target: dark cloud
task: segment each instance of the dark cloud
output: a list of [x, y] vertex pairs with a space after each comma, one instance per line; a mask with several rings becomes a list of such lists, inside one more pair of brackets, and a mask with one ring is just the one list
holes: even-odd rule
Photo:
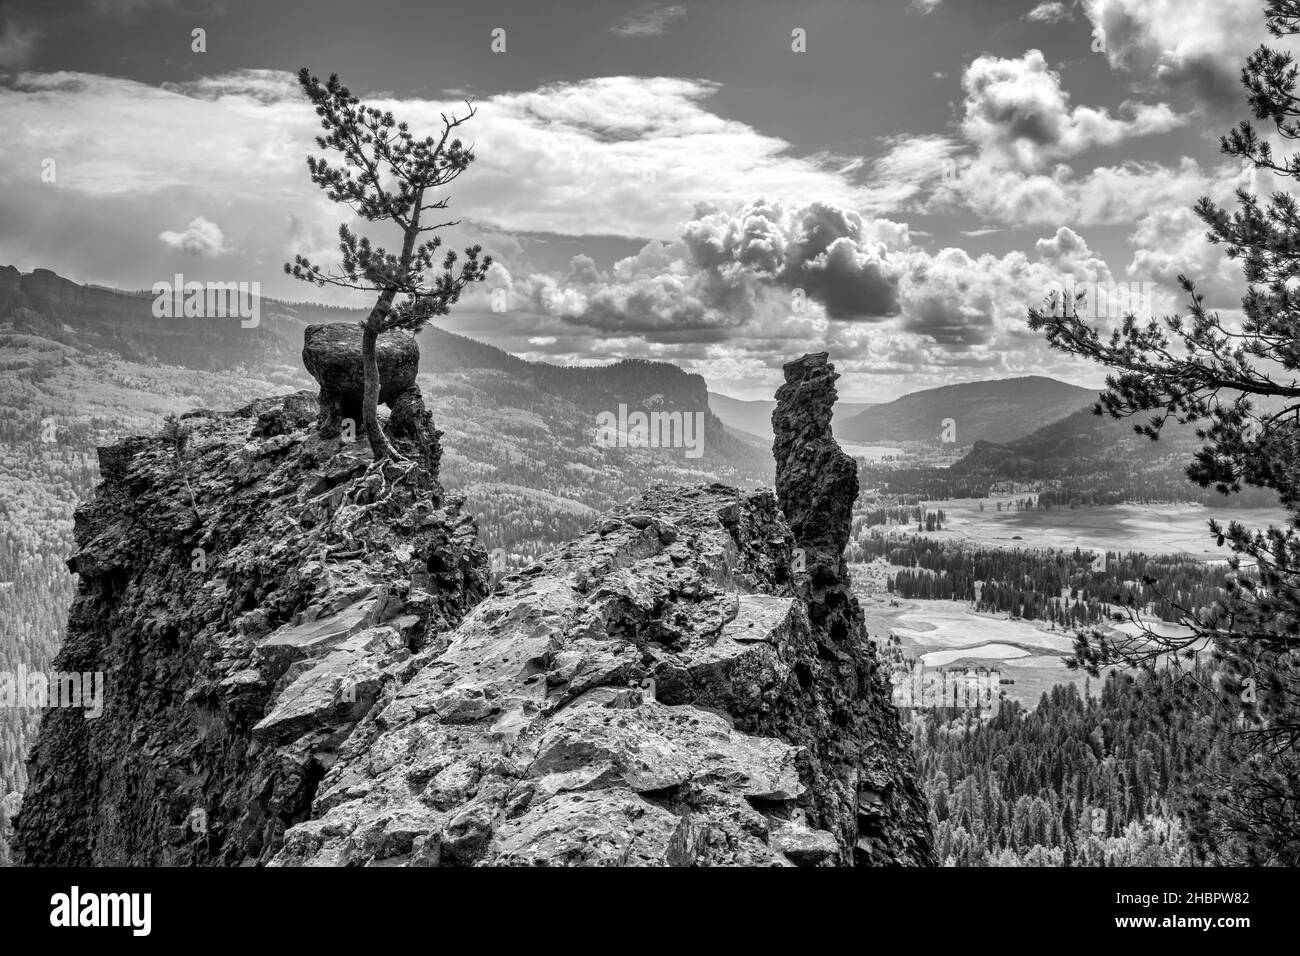
[[841, 320], [871, 320], [897, 315], [899, 308], [898, 282], [904, 270], [897, 258], [892, 258], [886, 244], [873, 236], [869, 225], [858, 213], [818, 201], [788, 212], [781, 204], [761, 198], [736, 214], [704, 208], [682, 228], [681, 237], [696, 266], [717, 280], [712, 284], [715, 294], [727, 294], [756, 283], [787, 292], [802, 289], [808, 298], [823, 305], [829, 318]]

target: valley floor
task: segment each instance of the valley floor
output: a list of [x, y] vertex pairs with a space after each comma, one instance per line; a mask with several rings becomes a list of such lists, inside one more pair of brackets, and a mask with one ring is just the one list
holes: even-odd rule
[[1015, 501], [1026, 496], [1006, 495], [981, 499], [961, 499], [926, 502], [926, 507], [945, 511], [945, 530], [926, 534], [938, 540], [951, 539], [975, 543], [985, 547], [1141, 551], [1150, 554], [1186, 554], [1208, 561], [1225, 561], [1230, 553], [1227, 548], [1217, 548], [1207, 525], [1212, 518], [1225, 525], [1232, 520], [1254, 529], [1285, 524], [1286, 514], [1281, 508], [1247, 508], [1209, 507], [1198, 504], [1131, 504], [1044, 510], [1035, 509], [1015, 510]]
[[[892, 635], [903, 658], [918, 659], [928, 668], [996, 667], [1007, 682], [1001, 686], [1007, 696], [1030, 708], [1056, 684], [1073, 684], [1082, 692], [1088, 677], [1063, 663], [1074, 647], [1070, 633], [1047, 623], [976, 611], [967, 601], [904, 599], [887, 592], [887, 577], [904, 569], [881, 561], [852, 565], [855, 588], [863, 605], [871, 638], [884, 647]], [[926, 538], [1002, 549], [1042, 549], [1183, 554], [1211, 563], [1226, 561], [1230, 551], [1216, 547], [1207, 525], [1211, 518], [1257, 528], [1286, 522], [1282, 509], [1255, 508], [1245, 509], [1211, 508], [1197, 504], [1116, 505], [1047, 510], [1015, 508], [1016, 496], [926, 502], [926, 508], [944, 510], [944, 529], [923, 534]], [[1153, 621], [1152, 625], [1168, 633], [1185, 633], [1187, 628]], [[910, 536], [915, 529], [899, 525], [899, 535]], [[1134, 634], [1136, 625], [1125, 623], [1117, 628]]]

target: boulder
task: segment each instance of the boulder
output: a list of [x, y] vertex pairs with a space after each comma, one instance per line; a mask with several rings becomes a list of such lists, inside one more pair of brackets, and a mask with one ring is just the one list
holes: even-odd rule
[[[339, 417], [351, 417], [360, 422], [364, 380], [361, 356], [362, 328], [356, 323], [311, 324], [304, 331], [303, 365], [320, 385], [322, 411], [328, 404], [332, 413], [336, 406]], [[390, 406], [405, 390], [415, 387], [420, 352], [413, 334], [400, 331], [381, 333], [376, 344], [376, 357], [380, 380], [379, 403]]]
[[[305, 329], [302, 359], [305, 367], [320, 385], [318, 431], [323, 438], [338, 437], [344, 419], [352, 419], [357, 440], [365, 441], [363, 418], [364, 373], [361, 353], [363, 332], [359, 324], [352, 323], [312, 324]], [[441, 457], [440, 436], [426, 407], [417, 384], [419, 349], [414, 335], [403, 330], [381, 333], [376, 342], [376, 355], [380, 384], [378, 403], [388, 407], [391, 413], [384, 429], [391, 441], [402, 451], [419, 460], [436, 479]]]

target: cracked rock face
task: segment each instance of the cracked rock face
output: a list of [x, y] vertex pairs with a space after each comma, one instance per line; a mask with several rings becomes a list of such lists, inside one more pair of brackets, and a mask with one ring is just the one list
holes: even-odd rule
[[[340, 449], [309, 426], [315, 404], [301, 395], [193, 420], [180, 467], [169, 441], [139, 438], [102, 452], [104, 484], [78, 514], [76, 569], [83, 576], [59, 668], [106, 671], [109, 694], [100, 722], [52, 709], [43, 725], [17, 830], [26, 863], [161, 863], [309, 865], [900, 865], [933, 863], [927, 812], [915, 783], [911, 756], [840, 556], [857, 479], [828, 432], [834, 373], [821, 355], [791, 365], [775, 416], [779, 495], [720, 486], [651, 490], [485, 595], [486, 567], [470, 519], [436, 503], [434, 479], [420, 470], [396, 485], [362, 453]], [[195, 547], [206, 549], [206, 573], [190, 568]], [[195, 806], [206, 813], [202, 832], [187, 824]], [[178, 467], [186, 468], [197, 501], [190, 503]]]
[[437, 483], [418, 467], [397, 482], [375, 469], [365, 446], [341, 448], [315, 434], [316, 399], [302, 393], [258, 402], [231, 415], [195, 414], [182, 419], [183, 451], [164, 438], [137, 438], [101, 450], [101, 485], [76, 514], [77, 551], [69, 563], [81, 578], [56, 670], [105, 674], [103, 717], [86, 721], [78, 709], [49, 709], [44, 717], [16, 835], [22, 861], [42, 865], [230, 865], [265, 862], [274, 856], [289, 825], [309, 817], [317, 785], [342, 745], [390, 684], [401, 682], [415, 657], [484, 595], [489, 575], [473, 522], [454, 501], [437, 508]]
[[772, 865], [917, 864], [930, 862], [927, 819], [908, 772], [911, 758], [866, 640], [839, 644], [813, 626], [790, 570], [793, 539], [770, 491], [744, 495], [717, 484], [703, 489], [656, 490], [596, 523], [590, 531], [504, 583], [420, 659], [413, 677], [379, 703], [321, 782], [314, 818], [289, 830], [277, 865]]

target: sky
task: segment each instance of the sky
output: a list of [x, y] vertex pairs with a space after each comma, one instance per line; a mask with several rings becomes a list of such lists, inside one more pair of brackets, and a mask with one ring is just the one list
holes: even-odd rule
[[298, 67], [338, 75], [362, 99], [393, 112], [421, 134], [438, 132], [441, 113], [477, 110], [461, 130], [476, 160], [451, 189], [445, 247], [482, 244], [496, 265], [439, 324], [527, 358], [572, 365], [638, 357], [672, 361], [736, 398], [771, 398], [783, 363], [808, 351], [830, 351], [843, 399], [875, 401], [954, 382], [1040, 374], [1095, 387], [1102, 372], [1049, 349], [1024, 319], [1055, 288], [1123, 288], [1150, 315], [1179, 311], [1178, 274], [1195, 278], [1208, 303], [1232, 320], [1244, 289], [1239, 268], [1208, 241], [1191, 207], [1201, 195], [1229, 205], [1237, 188], [1268, 194], [1285, 186], [1221, 155], [1217, 138], [1248, 115], [1239, 77], [1243, 59], [1267, 37], [1261, 0], [800, 0], [687, 0], [681, 3], [368, 1], [0, 0], [0, 264], [50, 269], [77, 281], [141, 290], [181, 272], [188, 281], [259, 281], [263, 296], [369, 307], [366, 295], [296, 283], [282, 267], [297, 254], [335, 265], [340, 222], [389, 244], [394, 236], [328, 199], [307, 177], [319, 125], [294, 80]]

